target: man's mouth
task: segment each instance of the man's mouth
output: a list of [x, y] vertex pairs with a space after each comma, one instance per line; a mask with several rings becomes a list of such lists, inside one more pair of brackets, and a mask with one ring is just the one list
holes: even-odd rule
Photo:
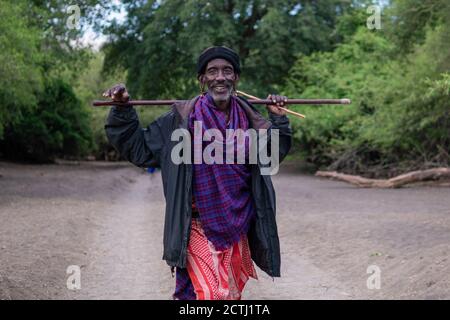
[[225, 93], [229, 91], [229, 87], [224, 85], [217, 85], [213, 87], [214, 91], [217, 93]]

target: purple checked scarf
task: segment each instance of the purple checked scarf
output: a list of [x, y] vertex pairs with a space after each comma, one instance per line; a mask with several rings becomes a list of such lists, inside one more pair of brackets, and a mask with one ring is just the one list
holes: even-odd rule
[[[239, 240], [241, 235], [247, 233], [250, 225], [250, 221], [254, 215], [251, 193], [251, 170], [247, 164], [236, 164], [236, 149], [244, 146], [237, 143], [230, 142], [235, 146], [233, 154], [234, 160], [232, 164], [226, 164], [226, 150], [225, 141], [218, 140], [223, 146], [223, 164], [207, 164], [201, 157], [201, 164], [193, 164], [193, 192], [196, 206], [199, 212], [200, 220], [206, 236], [212, 243], [217, 250], [223, 250], [230, 247]], [[202, 125], [202, 137], [206, 129], [218, 129], [226, 141], [226, 129], [241, 129], [245, 131], [249, 129], [249, 123], [245, 111], [239, 106], [235, 97], [231, 96], [229, 121], [228, 126], [226, 114], [216, 108], [211, 97], [207, 94], [199, 99], [190, 115], [189, 122], [189, 127], [192, 137], [194, 133], [194, 121], [200, 121]], [[200, 151], [200, 142], [196, 145], [194, 140], [193, 150], [202, 152], [212, 141], [204, 141]], [[248, 141], [246, 140], [246, 158], [248, 161]]]
[[[224, 142], [223, 151], [223, 164], [206, 164], [202, 158], [202, 164], [193, 164], [193, 194], [203, 228], [206, 236], [218, 250], [224, 250], [239, 241], [241, 235], [247, 233], [255, 213], [252, 201], [251, 190], [251, 173], [250, 166], [246, 164], [226, 164], [226, 147]], [[239, 105], [235, 97], [231, 96], [229, 121], [227, 125], [226, 113], [218, 110], [210, 96], [207, 94], [199, 98], [189, 117], [189, 127], [192, 137], [194, 137], [194, 121], [202, 121], [202, 137], [205, 130], [214, 128], [219, 130], [226, 139], [226, 129], [240, 129], [247, 130], [250, 126], [245, 112]], [[177, 268], [176, 287], [174, 297], [181, 299], [195, 299], [195, 294], [186, 269]], [[192, 139], [194, 153], [202, 150], [212, 142], [205, 140], [199, 149], [195, 144], [195, 139]], [[245, 157], [247, 163], [249, 149], [247, 140], [245, 146]], [[236, 148], [242, 147], [236, 142]]]

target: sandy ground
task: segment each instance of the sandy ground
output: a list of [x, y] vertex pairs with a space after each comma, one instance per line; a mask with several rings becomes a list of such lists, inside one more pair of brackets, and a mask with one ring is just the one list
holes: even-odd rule
[[[81, 163], [77, 165], [23, 165], [0, 162], [0, 299], [170, 299], [175, 284], [169, 268], [161, 258], [164, 202], [159, 171], [151, 175], [126, 163]], [[418, 186], [394, 190], [359, 189], [341, 182], [330, 181], [299, 173], [292, 166], [285, 166], [273, 179], [277, 192], [278, 210], [277, 217], [282, 255], [282, 277], [273, 280], [257, 268], [259, 280], [249, 280], [244, 294], [244, 299], [450, 299], [450, 189], [445, 187]], [[79, 266], [81, 271], [81, 290], [67, 289], [67, 268], [72, 265]], [[368, 269], [375, 268], [379, 273], [380, 289], [367, 287]]]

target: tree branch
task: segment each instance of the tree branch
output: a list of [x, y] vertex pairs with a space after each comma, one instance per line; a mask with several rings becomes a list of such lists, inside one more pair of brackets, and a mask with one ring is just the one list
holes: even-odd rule
[[450, 179], [450, 168], [434, 168], [432, 169], [415, 171], [403, 174], [390, 179], [370, 179], [359, 176], [343, 174], [342, 173], [321, 171], [316, 172], [316, 176], [329, 178], [350, 183], [359, 187], [368, 188], [399, 188], [407, 184], [433, 180], [434, 181], [441, 179]]

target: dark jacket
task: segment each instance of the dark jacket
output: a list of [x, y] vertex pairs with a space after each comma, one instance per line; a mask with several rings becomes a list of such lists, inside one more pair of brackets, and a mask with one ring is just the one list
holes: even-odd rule
[[[158, 118], [145, 129], [140, 127], [136, 111], [132, 108], [123, 108], [112, 107], [105, 126], [107, 136], [110, 142], [124, 158], [139, 167], [160, 166], [166, 203], [163, 245], [164, 244], [163, 258], [170, 266], [186, 268], [186, 251], [191, 228], [192, 182], [193, 170], [191, 164], [176, 165], [171, 160], [171, 149], [180, 142], [170, 140], [172, 132], [178, 128], [188, 129], [188, 117], [198, 97], [189, 101], [172, 105], [172, 110]], [[280, 249], [275, 215], [276, 211], [276, 203], [275, 194], [270, 175], [261, 175], [261, 165], [258, 160], [258, 164], [251, 165], [252, 169], [252, 191], [254, 203], [256, 210], [256, 218], [249, 231], [248, 236], [252, 259], [264, 272], [273, 277], [280, 277]], [[259, 112], [244, 99], [238, 97], [238, 102], [245, 110], [252, 128], [259, 129], [279, 128], [279, 141], [280, 163], [291, 147], [291, 131], [287, 117], [270, 114], [270, 121], [266, 120]]]

